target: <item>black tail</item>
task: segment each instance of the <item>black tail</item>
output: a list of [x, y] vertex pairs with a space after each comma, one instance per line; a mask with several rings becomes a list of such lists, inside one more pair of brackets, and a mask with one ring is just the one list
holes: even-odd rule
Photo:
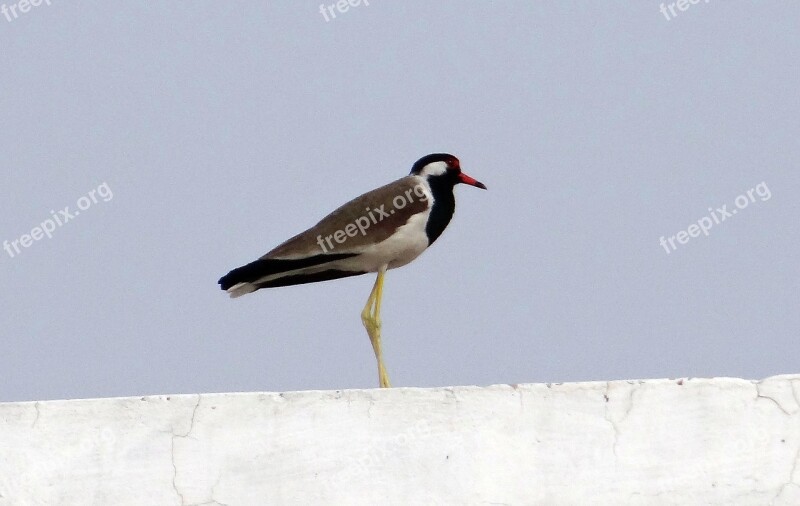
[[[268, 259], [263, 258], [232, 270], [226, 275], [219, 279], [218, 283], [222, 290], [227, 290], [238, 283], [254, 283], [258, 280], [264, 277], [281, 273], [318, 265], [333, 261], [351, 257], [357, 255], [352, 253], [343, 253], [341, 254], [321, 254], [299, 259]], [[286, 285], [274, 284], [273, 286], [284, 286]]]

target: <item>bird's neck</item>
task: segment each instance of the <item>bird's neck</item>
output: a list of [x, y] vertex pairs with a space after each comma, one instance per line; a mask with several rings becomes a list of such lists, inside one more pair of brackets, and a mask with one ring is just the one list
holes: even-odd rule
[[453, 191], [454, 185], [443, 178], [434, 178], [428, 180], [433, 198], [433, 202], [426, 227], [426, 234], [429, 240], [429, 245], [433, 243], [442, 233], [449, 223], [454, 213], [455, 205], [455, 201]]

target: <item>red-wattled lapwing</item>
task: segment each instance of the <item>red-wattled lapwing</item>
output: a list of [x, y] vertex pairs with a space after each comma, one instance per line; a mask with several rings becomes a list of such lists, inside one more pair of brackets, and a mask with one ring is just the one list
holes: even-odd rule
[[486, 190], [486, 186], [461, 172], [459, 160], [450, 154], [430, 154], [417, 161], [408, 176], [364, 194], [338, 208], [311, 228], [286, 241], [255, 261], [231, 271], [218, 281], [223, 290], [236, 297], [261, 289], [323, 281], [376, 272], [377, 278], [361, 315], [363, 323], [369, 335], [378, 364], [380, 387], [389, 387], [390, 383], [382, 358], [380, 334], [381, 325], [380, 314], [384, 274], [386, 270], [403, 266], [415, 259], [440, 236], [450, 221], [455, 209], [454, 186], [460, 182]]

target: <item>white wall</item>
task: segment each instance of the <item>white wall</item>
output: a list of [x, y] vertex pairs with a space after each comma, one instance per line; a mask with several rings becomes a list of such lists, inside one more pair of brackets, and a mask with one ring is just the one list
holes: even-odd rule
[[0, 505], [210, 505], [359, 504], [592, 505], [715, 504], [800, 506], [800, 375], [769, 378], [760, 382], [724, 378], [445, 388], [188, 395], [0, 404]]

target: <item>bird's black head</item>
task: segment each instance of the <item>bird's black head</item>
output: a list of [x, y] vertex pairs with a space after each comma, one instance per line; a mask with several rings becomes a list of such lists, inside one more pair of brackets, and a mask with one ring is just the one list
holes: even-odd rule
[[410, 174], [425, 177], [429, 180], [434, 179], [438, 181], [448, 182], [452, 186], [459, 183], [463, 183], [486, 190], [486, 186], [466, 174], [462, 173], [459, 160], [454, 155], [443, 153], [437, 153], [424, 156], [416, 162], [413, 166]]

